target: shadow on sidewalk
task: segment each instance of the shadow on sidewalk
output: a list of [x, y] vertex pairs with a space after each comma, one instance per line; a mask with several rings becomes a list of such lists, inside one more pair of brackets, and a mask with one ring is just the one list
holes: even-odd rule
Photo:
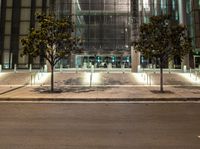
[[200, 90], [200, 86], [174, 86], [174, 88], [183, 89], [191, 89], [194, 90], [192, 89], [199, 90]]
[[8, 90], [1, 93], [0, 94], [1, 95], [5, 95], [3, 94], [9, 93], [16, 90], [20, 89], [26, 86], [27, 85], [22, 85], [24, 86], [20, 86], [15, 88], [10, 87], [12, 88]]

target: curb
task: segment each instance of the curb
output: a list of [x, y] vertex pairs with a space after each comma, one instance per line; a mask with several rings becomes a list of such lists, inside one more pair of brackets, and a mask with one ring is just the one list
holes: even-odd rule
[[65, 101], [74, 102], [72, 101], [81, 102], [93, 102], [97, 101], [104, 102], [115, 102], [113, 101], [122, 102], [124, 101], [129, 102], [143, 102], [148, 101], [155, 102], [159, 101], [160, 102], [182, 102], [193, 101], [195, 102], [200, 101], [200, 98], [189, 97], [183, 98], [22, 98], [16, 98], [10, 97], [12, 98], [6, 97], [7, 98], [2, 97], [1, 99], [0, 97], [0, 102], [9, 102], [16, 101], [27, 102], [32, 101], [36, 102], [49, 101], [54, 101], [56, 102], [61, 101]]

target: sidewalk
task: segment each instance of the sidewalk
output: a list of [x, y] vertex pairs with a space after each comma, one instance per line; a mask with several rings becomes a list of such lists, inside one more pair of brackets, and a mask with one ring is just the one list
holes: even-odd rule
[[47, 92], [47, 86], [39, 87], [41, 86], [16, 86], [0, 85], [0, 101], [57, 101], [200, 101], [200, 86], [165, 86], [164, 88], [166, 92], [164, 93], [159, 93], [159, 86], [121, 86], [100, 86], [96, 87], [78, 86], [69, 86], [61, 87], [62, 92], [56, 93], [51, 93]]

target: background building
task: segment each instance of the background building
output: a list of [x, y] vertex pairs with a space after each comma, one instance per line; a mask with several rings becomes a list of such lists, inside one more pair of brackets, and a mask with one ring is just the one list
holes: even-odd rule
[[[172, 16], [172, 20], [188, 26], [188, 34], [192, 37], [195, 50], [195, 52], [185, 57], [183, 64], [189, 67], [198, 67], [200, 63], [200, 0], [0, 0], [0, 62], [4, 69], [9, 69], [14, 67], [14, 63], [19, 68], [28, 68], [27, 64], [32, 63], [34, 68], [38, 68], [45, 64], [42, 54], [34, 60], [32, 57], [20, 57], [22, 47], [20, 43], [20, 39], [26, 36], [30, 28], [37, 26], [37, 23], [35, 19], [35, 13], [38, 12], [48, 13], [50, 11], [55, 13], [59, 17], [65, 16], [69, 14], [73, 16], [73, 20], [75, 23], [75, 34], [83, 39], [83, 45], [84, 53], [80, 55], [72, 55], [69, 59], [69, 61], [63, 59], [58, 65], [62, 63], [64, 67], [90, 67], [93, 63], [97, 67], [116, 67], [118, 68], [123, 66], [127, 67], [131, 67], [131, 60], [135, 65], [132, 67], [136, 67], [140, 64], [144, 67], [148, 67], [151, 62], [149, 59], [145, 59], [139, 55], [131, 55], [131, 42], [137, 39], [138, 35], [139, 25], [143, 23], [148, 23], [150, 16], [164, 14], [169, 14]], [[172, 65], [176, 65], [178, 69], [181, 67], [180, 60], [176, 57]]]

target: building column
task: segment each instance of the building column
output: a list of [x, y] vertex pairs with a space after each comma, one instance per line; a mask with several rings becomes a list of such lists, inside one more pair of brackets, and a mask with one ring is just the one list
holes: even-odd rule
[[178, 0], [178, 4], [179, 14], [179, 23], [185, 25], [186, 25], [186, 0]]
[[1, 13], [0, 18], [0, 64], [2, 64], [2, 67], [4, 62], [3, 61], [4, 47], [4, 40], [5, 36], [4, 38], [5, 28], [6, 13], [6, 0], [0, 0], [1, 1], [0, 12], [1, 10], [0, 15]]
[[[186, 0], [178, 0], [179, 15], [179, 22], [180, 24], [187, 25], [186, 22]], [[182, 69], [184, 65], [188, 68], [190, 67], [189, 60], [190, 62], [189, 58], [189, 54], [187, 54], [183, 59], [181, 65]]]
[[10, 53], [9, 62], [11, 63], [9, 67], [12, 68], [10, 67], [14, 68], [14, 65], [17, 64], [18, 64], [19, 47], [19, 39], [20, 23], [21, 7], [21, 0], [16, 1], [14, 0], [12, 6], [13, 11], [12, 12], [11, 30], [11, 34]]
[[140, 65], [140, 52], [135, 51], [132, 45], [131, 50], [131, 55], [132, 63], [132, 67], [131, 71], [134, 72], [138, 72], [138, 65]]

